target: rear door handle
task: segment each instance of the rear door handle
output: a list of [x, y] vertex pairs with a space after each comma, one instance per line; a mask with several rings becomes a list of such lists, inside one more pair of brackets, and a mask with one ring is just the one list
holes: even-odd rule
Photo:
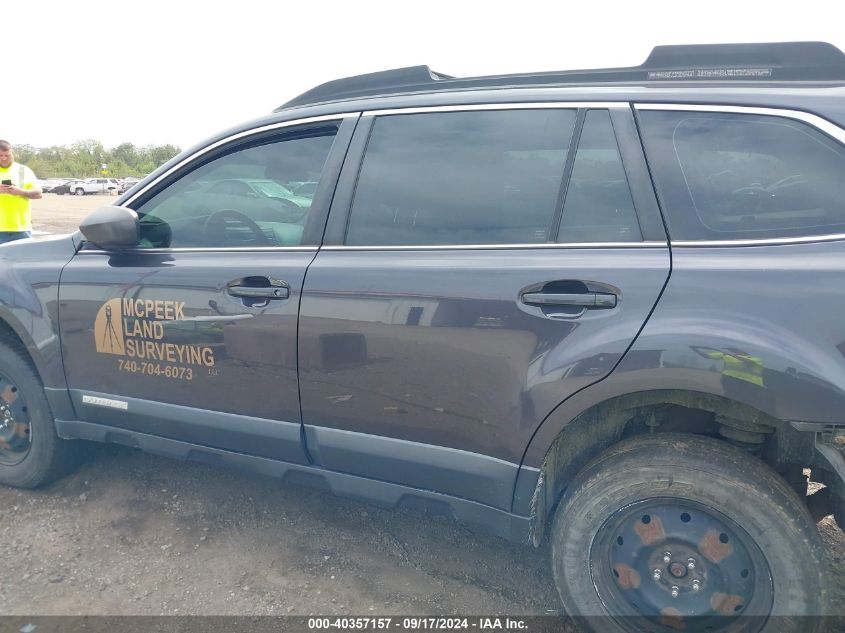
[[522, 296], [523, 304], [538, 306], [560, 306], [581, 307], [589, 309], [607, 309], [616, 307], [617, 303], [617, 296], [613, 294], [603, 293], [550, 293], [536, 292], [534, 293], [527, 293]]
[[245, 279], [237, 279], [230, 282], [226, 287], [226, 291], [233, 297], [239, 297], [242, 299], [287, 299], [290, 295], [290, 288], [285, 282], [278, 279], [273, 279], [269, 277], [249, 277]]
[[290, 298], [290, 289], [286, 286], [274, 285], [258, 287], [252, 286], [232, 285], [227, 288], [227, 293], [232, 296], [251, 299], [269, 299], [278, 300]]

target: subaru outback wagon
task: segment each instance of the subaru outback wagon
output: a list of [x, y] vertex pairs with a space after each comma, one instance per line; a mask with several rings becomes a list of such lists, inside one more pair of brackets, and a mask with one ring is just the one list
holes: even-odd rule
[[[0, 483], [36, 487], [63, 472], [80, 440], [121, 443], [172, 457], [236, 466], [391, 506], [428, 507], [522, 544], [551, 543], [551, 566], [564, 609], [597, 630], [813, 631], [821, 628], [831, 589], [815, 520], [832, 512], [845, 523], [845, 54], [825, 43], [657, 47], [640, 67], [461, 79], [414, 67], [329, 82], [296, 98], [266, 117], [227, 131], [171, 160], [110, 206], [94, 211], [74, 235], [18, 242], [0, 247]], [[220, 182], [316, 183], [294, 210], [288, 195], [256, 195], [245, 187], [217, 197], [202, 194]], [[827, 487], [809, 497], [806, 470]]]

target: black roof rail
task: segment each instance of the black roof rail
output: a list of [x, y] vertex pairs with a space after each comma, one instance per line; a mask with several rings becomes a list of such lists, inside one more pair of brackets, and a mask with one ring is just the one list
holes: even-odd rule
[[327, 82], [292, 99], [278, 109], [359, 97], [425, 91], [514, 86], [659, 82], [664, 81], [766, 81], [777, 82], [806, 81], [845, 82], [845, 53], [833, 45], [825, 42], [780, 42], [776, 43], [753, 43], [656, 46], [642, 65], [633, 67], [563, 71], [464, 78], [457, 78], [435, 72], [423, 65], [371, 73]]
[[764, 79], [774, 81], [833, 81], [845, 79], [845, 53], [832, 44], [821, 42], [779, 42], [781, 43], [739, 44], [674, 45], [655, 47], [647, 59], [639, 68], [648, 72], [648, 79], [655, 80], [667, 78], [696, 79]]
[[406, 88], [418, 90], [427, 85], [433, 86], [435, 82], [445, 79], [455, 79], [454, 77], [433, 71], [426, 65], [415, 66], [382, 71], [334, 80], [320, 85], [302, 94], [283, 105], [278, 109], [299, 105], [329, 101], [368, 94], [380, 94], [386, 91], [399, 92]]

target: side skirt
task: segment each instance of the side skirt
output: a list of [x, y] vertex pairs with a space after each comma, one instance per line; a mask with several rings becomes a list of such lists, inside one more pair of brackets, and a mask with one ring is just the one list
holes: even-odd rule
[[389, 508], [410, 508], [448, 516], [458, 521], [519, 544], [528, 544], [530, 519], [479, 503], [434, 492], [311, 466], [252, 456], [97, 424], [72, 420], [56, 420], [57, 433], [61, 438], [93, 441], [119, 444], [139, 449], [149, 453], [183, 460], [225, 466], [280, 479], [284, 481], [330, 491], [339, 496], [362, 500]]

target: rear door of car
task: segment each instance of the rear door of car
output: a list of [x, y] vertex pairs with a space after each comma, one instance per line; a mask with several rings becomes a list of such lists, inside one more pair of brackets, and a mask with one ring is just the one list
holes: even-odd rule
[[670, 271], [669, 250], [628, 104], [570, 104], [550, 103], [367, 112], [356, 130], [330, 215], [323, 247], [308, 270], [300, 311], [300, 383], [303, 421], [310, 454], [323, 467], [462, 497], [509, 510], [515, 475], [527, 442], [546, 416], [566, 397], [608, 375], [646, 322]]
[[[60, 287], [61, 333], [64, 365], [76, 414], [80, 421], [293, 462], [307, 462], [301, 439], [296, 349], [298, 305], [305, 271], [316, 254], [340, 167], [358, 115], [273, 124], [233, 135], [197, 152], [123, 203], [140, 214], [141, 240], [134, 249], [108, 253], [92, 244], [85, 245], [64, 270]], [[313, 198], [296, 207], [282, 199], [229, 198], [221, 208], [206, 191], [214, 182], [234, 178], [261, 178], [280, 183], [313, 179], [320, 182]]]
[[[659, 366], [675, 370], [658, 374], [664, 388], [712, 390], [778, 419], [840, 423], [845, 405], [845, 304], [845, 177], [845, 129], [810, 111], [819, 105], [810, 101], [800, 110], [734, 106], [642, 103], [637, 105], [637, 119], [672, 241], [673, 274], [659, 305], [633, 350], [659, 359]], [[628, 375], [625, 362], [617, 379], [625, 380]]]

